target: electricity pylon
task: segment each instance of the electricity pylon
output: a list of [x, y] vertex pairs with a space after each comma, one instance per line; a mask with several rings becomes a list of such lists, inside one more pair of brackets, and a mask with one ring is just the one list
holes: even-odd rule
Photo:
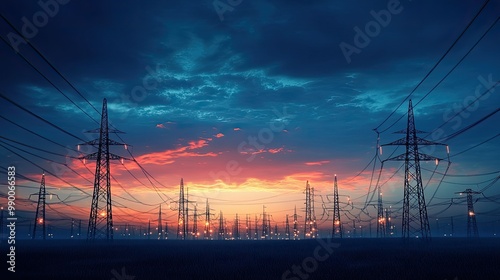
[[204, 239], [206, 239], [210, 240], [211, 238], [212, 229], [211, 228], [211, 219], [209, 203], [207, 197], [206, 202], [205, 221], [204, 235]]
[[377, 237], [382, 238], [386, 236], [386, 220], [384, 216], [383, 200], [382, 198], [381, 185], [377, 186], [378, 193], [377, 210]]
[[158, 237], [157, 235], [158, 240], [164, 239], [163, 238], [162, 225], [161, 208], [161, 203], [159, 207], [158, 222], [157, 226], [158, 228]]
[[46, 238], [46, 221], [45, 217], [46, 209], [46, 198], [45, 177], [45, 173], [43, 172], [39, 191], [38, 196], [38, 200], [36, 213], [35, 218], [35, 223], [34, 223], [32, 239], [36, 239], [37, 228], [37, 224], [39, 224], [42, 228], [42, 239], [45, 240]]
[[80, 159], [87, 160], [96, 160], [96, 164], [93, 194], [87, 234], [87, 239], [102, 239], [113, 240], [112, 202], [110, 175], [110, 160], [121, 160], [123, 164], [124, 158], [120, 156], [110, 153], [109, 148], [110, 145], [123, 145], [126, 149], [127, 145], [113, 140], [109, 138], [109, 133], [124, 133], [114, 129], [109, 129], [108, 122], [107, 101], [104, 97], [103, 102], [100, 128], [95, 130], [87, 131], [87, 133], [99, 133], [99, 138], [79, 145], [85, 145], [98, 146], [98, 152], [80, 157]]
[[199, 237], [198, 228], [198, 222], [197, 218], [198, 218], [197, 210], [197, 206], [195, 203], [194, 209], [193, 226], [192, 234], [194, 239], [197, 239]]
[[284, 237], [287, 241], [290, 237], [290, 233], [289, 220], [289, 215], [287, 214], [286, 213], [285, 229], [285, 237]]
[[238, 214], [236, 212], [236, 217], [235, 217], [233, 233], [233, 238], [237, 240], [240, 239], [240, 235], [239, 220]]
[[255, 216], [255, 226], [254, 239], [258, 239], [259, 238], [258, 229], [258, 218], [256, 214]]
[[334, 180], [334, 206], [333, 210], [334, 214], [332, 225], [332, 238], [340, 237], [341, 239], [343, 236], [342, 229], [342, 225], [340, 217], [339, 195], [338, 192], [337, 176], [335, 173]]
[[265, 210], [266, 206], [264, 205], [263, 204], [263, 209], [262, 230], [262, 234], [261, 239], [267, 239], [269, 236], [269, 229], [268, 225], [269, 227], [268, 222]]
[[467, 206], [468, 210], [467, 215], [467, 237], [470, 238], [475, 238], [479, 237], [477, 225], [476, 220], [476, 215], [474, 209], [473, 194], [481, 194], [481, 192], [474, 191], [471, 189], [466, 189], [466, 190], [462, 192], [458, 192], [456, 193], [461, 195], [466, 194], [467, 196]]
[[306, 200], [305, 205], [306, 205], [305, 214], [304, 235], [304, 239], [307, 237], [311, 238], [315, 238], [317, 234], [317, 227], [315, 215], [314, 210], [314, 188], [311, 188], [308, 181], [306, 183], [306, 188], [305, 192], [306, 196]]
[[419, 137], [416, 135], [424, 132], [416, 129], [411, 98], [409, 101], [407, 125], [406, 129], [394, 133], [405, 134], [405, 137], [382, 146], [392, 145], [405, 146], [405, 153], [397, 156], [386, 159], [382, 163], [386, 161], [405, 161], [405, 167], [404, 191], [403, 206], [402, 229], [402, 238], [408, 241], [410, 237], [417, 237], [423, 240], [429, 240], [431, 236], [422, 181], [420, 163], [422, 161], [436, 161], [436, 165], [442, 159], [419, 152], [419, 146], [440, 145], [445, 145], [445, 144], [429, 141]]
[[187, 219], [186, 214], [187, 214], [185, 210], [186, 203], [184, 195], [184, 187], [183, 178], [181, 178], [180, 185], [178, 212], [178, 220], [177, 235], [177, 239], [179, 239], [183, 240], [186, 238], [187, 228]]
[[296, 206], [294, 206], [293, 224], [293, 239], [298, 241], [299, 237], [298, 220], [297, 219], [298, 217], [296, 209]]
[[220, 211], [219, 222], [219, 228], [218, 235], [218, 239], [221, 240], [225, 239], [225, 237], [224, 222], [223, 215], [222, 211]]

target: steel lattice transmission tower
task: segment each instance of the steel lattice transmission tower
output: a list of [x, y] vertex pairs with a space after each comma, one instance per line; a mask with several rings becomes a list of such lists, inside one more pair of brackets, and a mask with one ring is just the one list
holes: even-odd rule
[[157, 230], [158, 232], [158, 236], [156, 237], [160, 240], [163, 239], [162, 221], [161, 212], [161, 205], [160, 203], [158, 217], [158, 222], [157, 226], [158, 230]]
[[470, 238], [475, 238], [479, 237], [477, 225], [476, 220], [476, 215], [474, 209], [473, 194], [481, 194], [481, 192], [474, 191], [471, 189], [466, 189], [465, 191], [456, 193], [461, 195], [466, 194], [467, 196], [467, 210], [468, 208], [467, 217], [467, 237]]
[[193, 227], [192, 234], [194, 239], [197, 239], [199, 237], [198, 228], [198, 217], [197, 210], [197, 206], [195, 203], [194, 210], [193, 223]]
[[96, 164], [94, 184], [94, 188], [91, 207], [87, 235], [87, 239], [100, 239], [104, 238], [109, 240], [113, 239], [112, 201], [111, 196], [110, 167], [110, 160], [120, 160], [123, 162], [124, 158], [109, 152], [109, 146], [114, 145], [122, 145], [127, 148], [126, 144], [115, 141], [109, 138], [109, 133], [124, 133], [115, 129], [109, 129], [108, 123], [107, 100], [103, 98], [103, 102], [100, 128], [95, 130], [87, 131], [87, 133], [98, 133], [100, 138], [78, 145], [89, 145], [98, 147], [99, 151], [79, 158], [85, 160], [96, 160]]
[[298, 214], [297, 216], [296, 206], [294, 206], [293, 224], [293, 238], [294, 240], [298, 240], [299, 239], [298, 218]]
[[178, 212], [178, 220], [177, 235], [177, 239], [179, 239], [183, 240], [186, 238], [187, 228], [187, 214], [185, 210], [186, 204], [187, 204], [184, 195], [184, 187], [183, 178], [181, 178], [180, 185]]
[[313, 238], [315, 238], [317, 234], [317, 227], [315, 215], [314, 210], [314, 188], [311, 188], [308, 181], [306, 183], [306, 188], [305, 192], [306, 196], [306, 200], [305, 204], [306, 204], [305, 214], [304, 237], [304, 238], [308, 237]]
[[381, 186], [376, 187], [378, 191], [377, 212], [377, 237], [382, 238], [386, 236], [386, 220], [384, 217], [383, 199], [382, 197]]
[[219, 228], [218, 235], [218, 239], [221, 240], [225, 239], [225, 237], [224, 222], [223, 215], [222, 211], [220, 211], [219, 222]]
[[332, 225], [332, 238], [340, 237], [341, 239], [343, 236], [342, 229], [342, 225], [340, 215], [339, 196], [338, 191], [337, 176], [335, 173], [334, 180], [334, 206], [333, 210], [334, 214]]
[[404, 191], [403, 206], [402, 229], [402, 235], [403, 239], [408, 239], [411, 237], [417, 237], [427, 241], [431, 236], [421, 175], [420, 161], [436, 161], [436, 165], [442, 159], [419, 152], [419, 146], [440, 145], [445, 145], [445, 144], [429, 141], [416, 136], [417, 134], [426, 132], [417, 130], [415, 124], [411, 98], [409, 101], [407, 125], [406, 129], [394, 133], [405, 134], [405, 137], [390, 143], [381, 146], [393, 145], [406, 147], [405, 153], [382, 161], [405, 161], [405, 167]]
[[285, 227], [285, 237], [284, 237], [287, 241], [290, 237], [290, 231], [289, 220], [289, 216], [290, 215], [286, 214]]
[[206, 202], [205, 221], [204, 235], [204, 239], [211, 239], [211, 232], [212, 234], [211, 225], [211, 220], [209, 203], [207, 197]]
[[45, 173], [42, 174], [42, 175], [40, 187], [38, 195], [38, 200], [36, 213], [35, 218], [35, 223], [34, 223], [32, 239], [36, 239], [37, 228], [37, 224], [39, 224], [42, 228], [42, 239], [45, 240], [46, 238], [46, 221], [45, 217], [46, 211], [46, 196], [45, 177]]

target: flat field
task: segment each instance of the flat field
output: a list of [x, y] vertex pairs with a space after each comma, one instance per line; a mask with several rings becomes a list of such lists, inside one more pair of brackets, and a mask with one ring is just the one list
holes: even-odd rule
[[7, 258], [8, 248], [5, 239], [0, 245], [2, 256], [2, 279], [114, 279], [118, 280], [167, 279], [323, 279], [435, 279], [439, 280], [486, 279], [500, 279], [500, 239], [486, 239], [468, 240], [464, 238], [433, 239], [428, 245], [419, 241], [404, 245], [400, 239], [377, 239], [362, 238], [358, 239], [289, 240], [247, 241], [161, 240], [115, 240], [111, 242], [97, 242], [91, 243], [81, 240], [16, 240], [16, 273], [7, 272]]

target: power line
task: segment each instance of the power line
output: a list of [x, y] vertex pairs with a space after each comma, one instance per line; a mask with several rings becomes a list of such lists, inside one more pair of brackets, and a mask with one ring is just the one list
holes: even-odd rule
[[[437, 67], [462, 37], [476, 19], [480, 14], [489, 2], [491, 0], [486, 0], [480, 9], [466, 27], [461, 33], [458, 37], [437, 62], [424, 77], [410, 93], [390, 114], [381, 124], [377, 126], [374, 130], [378, 132], [378, 129], [397, 111], [413, 94], [418, 88], [430, 75]], [[403, 116], [391, 125], [382, 131], [380, 132], [382, 133], [388, 130], [396, 124]]]

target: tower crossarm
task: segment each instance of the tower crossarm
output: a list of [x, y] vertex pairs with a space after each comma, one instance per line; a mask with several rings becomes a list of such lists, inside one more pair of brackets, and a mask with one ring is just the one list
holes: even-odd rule
[[386, 144], [382, 144], [381, 146], [399, 146], [397, 145], [406, 146], [408, 142], [409, 145], [417, 145], [421, 146], [432, 145], [437, 145], [446, 146], [446, 144], [437, 142], [430, 141], [423, 138], [417, 137], [413, 141], [407, 142], [407, 141], [406, 137], [405, 137]]
[[[418, 160], [421, 161], [440, 161], [444, 159], [440, 158], [425, 154], [421, 153], [418, 153]], [[406, 159], [406, 155], [404, 152], [403, 154], [383, 160], [382, 162], [391, 161], [405, 161]]]

